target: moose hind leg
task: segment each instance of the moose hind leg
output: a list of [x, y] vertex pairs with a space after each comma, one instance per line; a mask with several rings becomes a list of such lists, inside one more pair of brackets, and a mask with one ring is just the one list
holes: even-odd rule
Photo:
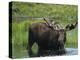
[[29, 44], [28, 47], [28, 53], [30, 57], [33, 55], [32, 50], [32, 45]]
[[32, 37], [29, 37], [28, 46], [28, 53], [31, 58], [33, 56], [32, 47], [34, 43], [34, 41]]
[[30, 57], [33, 57], [32, 47], [35, 41], [34, 36], [34, 34], [31, 29], [29, 29], [29, 33], [28, 44], [28, 53]]

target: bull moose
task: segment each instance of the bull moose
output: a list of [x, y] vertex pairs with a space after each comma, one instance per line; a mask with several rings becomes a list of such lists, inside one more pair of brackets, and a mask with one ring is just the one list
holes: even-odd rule
[[[77, 22], [74, 24], [69, 24], [64, 28], [57, 23], [53, 21], [54, 22], [51, 22], [45, 18], [42, 18], [46, 21], [44, 22], [32, 23], [34, 24], [30, 25], [29, 30], [29, 34], [28, 47], [28, 51], [30, 58], [33, 54], [32, 49], [31, 49], [34, 43], [36, 43], [38, 46], [38, 51], [37, 56], [42, 56], [47, 53], [44, 52], [46, 52], [50, 54], [52, 53], [54, 56], [54, 54], [58, 55], [66, 53], [65, 52], [65, 48], [64, 47], [66, 40], [66, 32], [71, 30], [75, 28], [77, 26]], [[60, 52], [61, 50], [62, 52], [63, 53]]]

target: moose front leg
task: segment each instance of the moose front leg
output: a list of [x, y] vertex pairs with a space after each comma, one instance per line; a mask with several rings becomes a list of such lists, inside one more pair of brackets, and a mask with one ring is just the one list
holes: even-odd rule
[[49, 50], [44, 50], [46, 49], [39, 48], [38, 51], [38, 55], [37, 53], [38, 57], [43, 56], [49, 56]]
[[28, 53], [31, 58], [33, 54], [32, 49], [32, 45], [29, 44], [28, 47]]
[[38, 51], [37, 55], [39, 58], [42, 54], [42, 52], [43, 50], [39, 47], [38, 46]]
[[59, 55], [65, 54], [64, 42], [63, 44], [62, 42], [59, 46]]

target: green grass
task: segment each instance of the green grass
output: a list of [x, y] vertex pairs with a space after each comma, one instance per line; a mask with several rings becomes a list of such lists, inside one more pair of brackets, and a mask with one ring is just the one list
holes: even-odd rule
[[[28, 28], [29, 26], [33, 21], [28, 20], [23, 22], [18, 23], [16, 22], [12, 23], [12, 47], [13, 49], [12, 50], [13, 58], [28, 57], [28, 54], [26, 48], [27, 48], [28, 38]], [[38, 50], [34, 50], [36, 45], [34, 43], [35, 46], [32, 47], [34, 52], [34, 53]], [[33, 22], [39, 22], [39, 20], [35, 21]]]
[[[57, 21], [64, 25], [64, 26], [68, 24], [76, 22], [78, 20], [77, 18], [77, 14], [78, 10], [76, 9], [79, 8], [75, 5], [65, 5], [51, 4], [43, 4], [35, 3], [37, 4], [31, 3], [16, 2], [13, 2], [12, 5], [12, 16], [22, 16], [37, 17], [47, 17], [45, 16], [50, 17], [55, 17], [53, 18], [56, 22]], [[27, 48], [28, 38], [28, 33], [29, 35], [28, 30], [29, 25], [33, 23], [34, 22], [39, 22], [43, 20], [33, 20], [21, 18], [14, 18], [12, 21], [12, 49], [13, 47], [12, 52], [13, 55], [11, 56], [14, 58], [21, 58], [28, 57], [28, 54], [26, 48]], [[78, 28], [75, 29], [67, 32], [66, 31], [67, 35], [67, 40], [65, 46], [65, 47], [69, 48], [74, 47], [72, 48], [77, 48], [78, 46], [78, 36], [77, 38], [78, 34]], [[32, 48], [34, 53], [38, 52], [37, 51], [37, 46], [35, 43], [34, 46]], [[19, 21], [22, 20], [24, 21]], [[16, 21], [17, 19], [17, 23]]]
[[[12, 48], [13, 58], [21, 58], [28, 57], [28, 53], [26, 49], [27, 48], [28, 38], [28, 29], [29, 25], [33, 23], [32, 19], [31, 21], [29, 20], [22, 22], [19, 23], [15, 22], [12, 24], [12, 44], [13, 50]], [[65, 46], [67, 48], [73, 48], [71, 47], [76, 48], [78, 47], [78, 41], [77, 43], [78, 39], [77, 37], [78, 35], [77, 29], [78, 31], [77, 27], [76, 29], [69, 31], [65, 32], [67, 33], [67, 37], [66, 35], [67, 39]], [[36, 44], [34, 44], [32, 48], [33, 52], [36, 53], [38, 48]], [[36, 20], [33, 22], [40, 22], [40, 20]]]
[[67, 36], [67, 41], [65, 46], [67, 47], [78, 48], [78, 28], [75, 29], [71, 31], [69, 31], [68, 30], [67, 35], [66, 38]]

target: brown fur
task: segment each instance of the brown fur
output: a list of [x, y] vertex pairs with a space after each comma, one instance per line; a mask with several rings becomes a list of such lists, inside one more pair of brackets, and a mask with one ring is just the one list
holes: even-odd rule
[[[32, 49], [31, 49], [34, 43], [37, 43], [38, 46], [38, 56], [44, 56], [46, 53], [45, 53], [46, 51], [50, 51], [48, 52], [49, 54], [48, 55], [52, 54], [51, 55], [59, 55], [65, 53], [64, 45], [66, 41], [66, 30], [65, 29], [59, 28], [59, 30], [56, 30], [54, 29], [54, 25], [52, 26], [47, 25], [46, 23], [40, 22], [39, 23], [35, 23], [31, 25], [31, 26], [29, 27], [29, 41], [28, 41], [28, 53], [29, 53], [29, 56], [32, 56], [33, 55]], [[68, 28], [71, 28], [70, 30], [74, 29], [76, 26], [72, 24], [74, 26], [74, 28], [71, 28], [71, 26], [68, 25], [66, 26], [66, 29]], [[53, 54], [52, 52], [54, 52]], [[57, 27], [57, 26], [55, 25]], [[59, 26], [58, 27], [59, 27]], [[44, 51], [45, 51], [45, 52]]]

